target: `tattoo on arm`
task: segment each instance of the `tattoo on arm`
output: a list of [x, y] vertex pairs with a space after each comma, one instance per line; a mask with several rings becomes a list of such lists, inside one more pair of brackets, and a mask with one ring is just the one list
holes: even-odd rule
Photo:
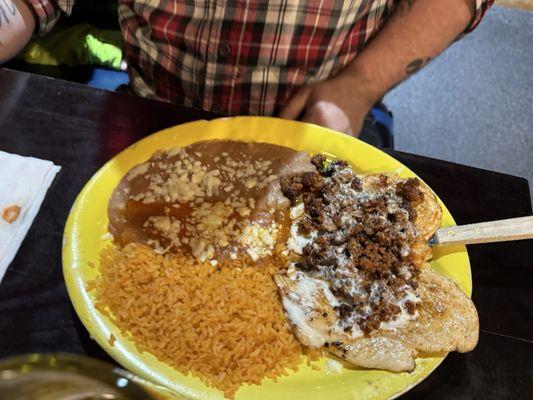
[[14, 3], [10, 0], [0, 0], [0, 26], [1, 28], [4, 23], [6, 24], [10, 24], [10, 17], [11, 17], [15, 16], [17, 12], [17, 8], [16, 8]]
[[429, 63], [431, 61], [431, 57], [426, 58], [428, 59], [416, 59], [410, 62], [406, 67], [406, 75], [409, 76], [416, 73]]

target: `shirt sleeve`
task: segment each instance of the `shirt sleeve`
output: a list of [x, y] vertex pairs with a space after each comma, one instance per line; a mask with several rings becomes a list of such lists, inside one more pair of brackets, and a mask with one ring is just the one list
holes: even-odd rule
[[476, 7], [474, 15], [468, 27], [466, 28], [465, 33], [470, 32], [476, 28], [487, 11], [493, 4], [495, 0], [476, 0]]
[[34, 11], [37, 18], [37, 33], [42, 36], [50, 31], [59, 19], [62, 12], [68, 15], [71, 13], [75, 0], [28, 0]]

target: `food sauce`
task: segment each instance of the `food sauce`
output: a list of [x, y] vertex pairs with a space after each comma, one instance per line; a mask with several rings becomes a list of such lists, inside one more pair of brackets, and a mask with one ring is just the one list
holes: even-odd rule
[[286, 238], [290, 223], [288, 219], [289, 201], [281, 193], [279, 178], [285, 176], [314, 169], [307, 154], [286, 147], [270, 144], [214, 140], [195, 143], [186, 147], [157, 152], [147, 161], [132, 168], [121, 181], [112, 195], [108, 210], [110, 223], [109, 229], [116, 242], [122, 246], [132, 242], [146, 243], [159, 252], [176, 251], [188, 252], [201, 261], [209, 260], [214, 264], [223, 259], [234, 259], [245, 255], [255, 261], [272, 254], [276, 244]]

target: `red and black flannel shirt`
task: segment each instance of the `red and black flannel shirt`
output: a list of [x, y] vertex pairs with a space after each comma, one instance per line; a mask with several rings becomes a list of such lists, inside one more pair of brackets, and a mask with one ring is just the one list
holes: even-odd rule
[[[125, 51], [132, 88], [139, 95], [227, 114], [273, 115], [286, 102], [295, 89], [303, 85], [327, 79], [348, 64], [384, 24], [398, 0], [133, 0], [119, 0], [119, 18], [125, 42]], [[29, 0], [39, 20], [39, 32], [43, 34], [50, 30], [62, 12], [69, 15], [75, 0]], [[494, 0], [476, 0], [476, 12], [467, 32], [475, 27]]]

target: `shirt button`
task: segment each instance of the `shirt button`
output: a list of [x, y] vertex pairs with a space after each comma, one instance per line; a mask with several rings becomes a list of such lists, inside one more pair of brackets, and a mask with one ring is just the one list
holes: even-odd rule
[[220, 44], [218, 48], [218, 54], [221, 58], [225, 58], [229, 56], [231, 52], [231, 46], [227, 43], [222, 43], [224, 44]]

